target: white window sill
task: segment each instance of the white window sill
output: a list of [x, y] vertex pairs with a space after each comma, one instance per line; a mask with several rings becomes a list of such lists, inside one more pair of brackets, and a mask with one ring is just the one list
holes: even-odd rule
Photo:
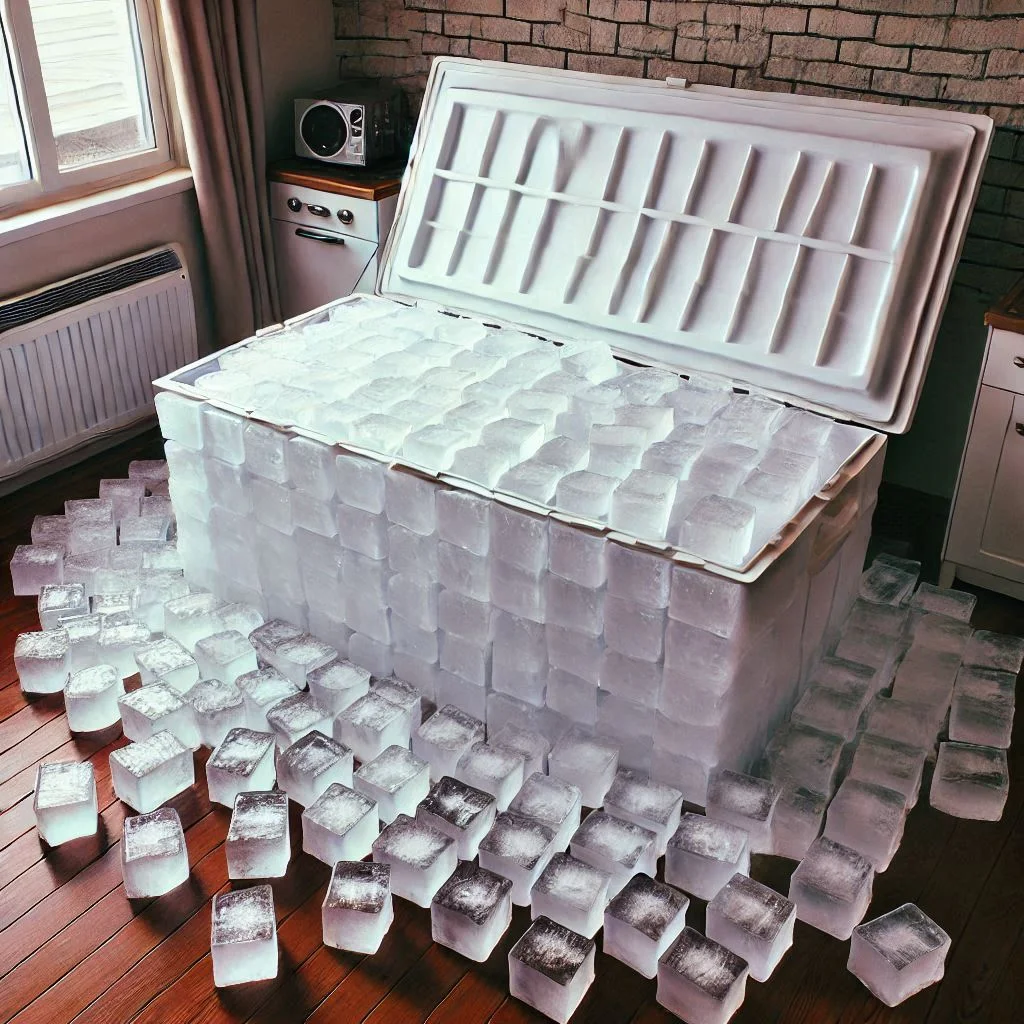
[[65, 201], [0, 220], [0, 245], [5, 245], [49, 231], [66, 228], [74, 224], [130, 207], [190, 190], [193, 186], [192, 173], [186, 168], [175, 168], [134, 183], [118, 186], [84, 197]]

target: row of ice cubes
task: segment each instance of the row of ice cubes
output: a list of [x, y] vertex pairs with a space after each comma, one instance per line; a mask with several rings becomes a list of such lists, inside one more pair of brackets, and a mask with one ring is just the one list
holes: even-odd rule
[[[649, 540], [675, 544], [712, 561], [736, 566], [774, 536], [807, 498], [829, 480], [865, 440], [867, 433], [754, 395], [736, 394], [721, 383], [617, 363], [604, 343], [570, 342], [560, 345], [442, 315], [377, 303], [338, 306], [333, 321], [293, 327], [222, 354], [215, 367], [192, 382], [197, 392], [284, 427], [301, 427], [434, 473], [441, 472]], [[302, 489], [308, 439], [289, 445], [285, 434], [222, 409], [164, 392], [156, 401], [165, 437], [269, 481]], [[383, 314], [367, 321], [356, 318], [371, 312]]]

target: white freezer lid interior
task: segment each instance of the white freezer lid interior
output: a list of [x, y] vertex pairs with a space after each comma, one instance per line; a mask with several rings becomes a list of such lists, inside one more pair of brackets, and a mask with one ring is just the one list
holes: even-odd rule
[[434, 65], [377, 291], [530, 328], [551, 337], [604, 339], [621, 355], [682, 370], [718, 374], [789, 402], [882, 429], [906, 431], [913, 415], [991, 135], [991, 119], [975, 115], [710, 88], [443, 58]]

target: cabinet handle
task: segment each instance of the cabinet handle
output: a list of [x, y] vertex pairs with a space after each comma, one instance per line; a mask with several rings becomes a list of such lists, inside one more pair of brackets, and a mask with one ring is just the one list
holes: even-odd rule
[[1024, 357], [1018, 356], [1013, 358], [1013, 364], [1018, 368], [1024, 368]]
[[1018, 435], [1024, 436], [1024, 423], [1018, 421], [1015, 425], [1015, 429]]

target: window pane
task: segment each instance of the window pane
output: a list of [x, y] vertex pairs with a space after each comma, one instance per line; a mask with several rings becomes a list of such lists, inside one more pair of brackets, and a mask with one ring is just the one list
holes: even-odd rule
[[10, 60], [2, 25], [0, 25], [0, 188], [29, 180], [31, 175], [25, 137], [18, 106]]
[[59, 169], [67, 170], [128, 155], [155, 147], [133, 0], [30, 0], [34, 30], [57, 151]]

